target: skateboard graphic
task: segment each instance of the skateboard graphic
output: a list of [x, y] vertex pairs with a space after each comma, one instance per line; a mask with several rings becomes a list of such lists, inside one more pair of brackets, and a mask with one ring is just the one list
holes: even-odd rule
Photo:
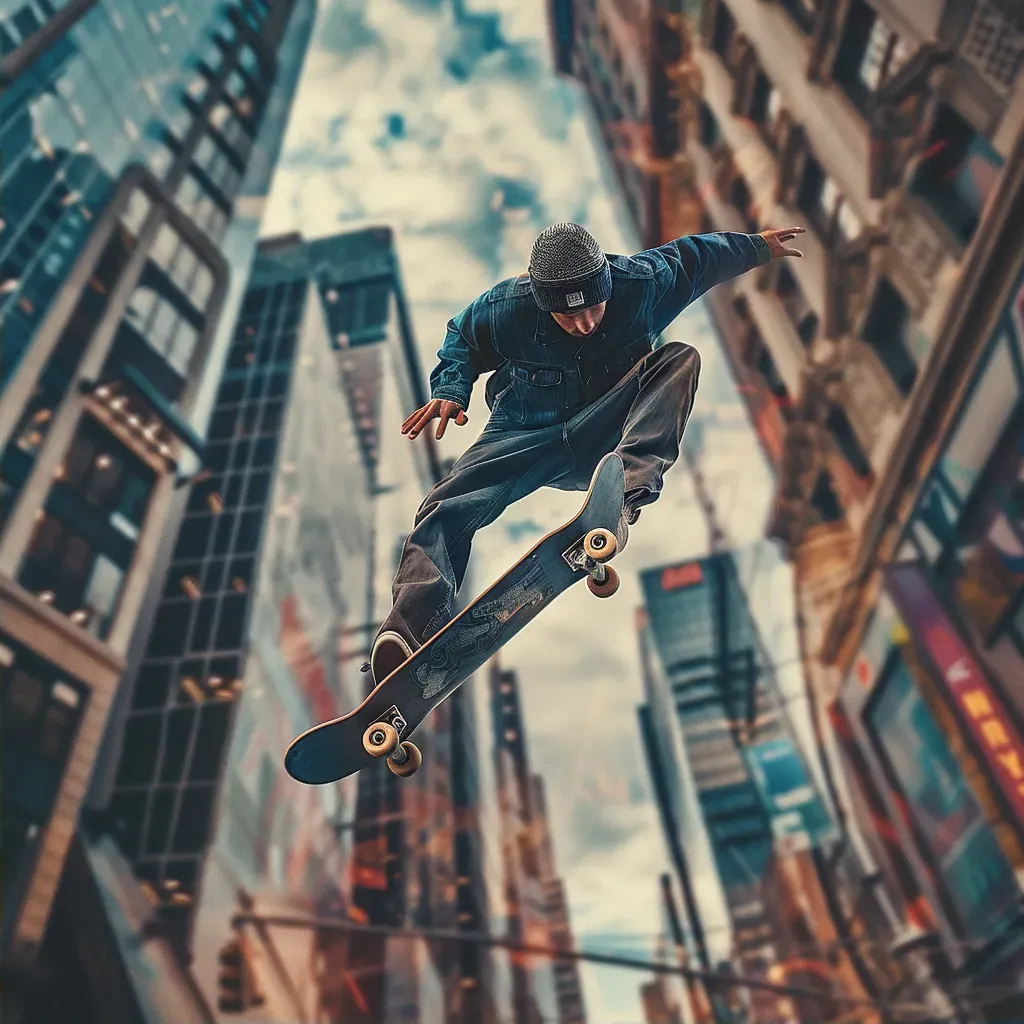
[[337, 782], [385, 757], [393, 774], [411, 776], [423, 761], [419, 749], [408, 739], [425, 717], [562, 592], [584, 577], [595, 596], [608, 598], [618, 589], [619, 579], [614, 569], [605, 564], [616, 552], [615, 530], [623, 507], [624, 477], [621, 458], [615, 452], [604, 456], [596, 469], [581, 509], [570, 521], [546, 535], [495, 582], [377, 685], [356, 709], [339, 718], [315, 726], [298, 736], [285, 752], [285, 770], [296, 780], [310, 785]]

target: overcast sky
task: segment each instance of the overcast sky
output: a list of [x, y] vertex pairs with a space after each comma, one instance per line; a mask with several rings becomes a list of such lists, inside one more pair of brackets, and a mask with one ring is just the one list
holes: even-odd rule
[[[637, 249], [576, 86], [554, 77], [548, 52], [543, 0], [475, 0], [473, 14], [455, 18], [448, 0], [338, 0], [323, 3], [264, 224], [264, 235], [298, 230], [308, 238], [384, 223], [394, 231], [425, 373], [433, 367], [447, 319], [499, 279], [525, 270], [532, 238], [548, 223], [569, 219], [586, 225], [607, 251], [628, 253]], [[506, 647], [500, 660], [518, 672], [523, 691], [531, 763], [546, 781], [556, 858], [567, 885], [574, 933], [584, 947], [648, 952], [658, 926], [657, 878], [667, 861], [640, 747], [635, 711], [642, 695], [632, 612], [640, 603], [639, 569], [701, 555], [707, 551], [707, 531], [682, 465], [669, 472], [663, 497], [644, 512], [616, 566], [624, 580], [615, 598], [599, 602], [582, 586], [571, 589]], [[734, 543], [747, 546], [761, 535], [770, 497], [770, 480], [701, 304], [679, 319], [666, 335], [698, 346], [704, 363], [695, 416], [708, 419], [706, 474]], [[544, 533], [576, 512], [581, 496], [546, 489], [510, 508], [497, 523], [478, 534], [471, 568], [473, 589], [482, 589]], [[776, 661], [786, 667], [794, 657], [787, 576], [771, 547], [745, 551], [740, 567]], [[642, 1019], [638, 995], [641, 974], [586, 966], [583, 971], [590, 1024], [634, 1024]], [[441, 453], [457, 457], [484, 426], [487, 412], [479, 386], [465, 428], [450, 428]], [[787, 693], [797, 692], [798, 680], [791, 671], [783, 674]], [[409, 524], [422, 495], [408, 495]]]

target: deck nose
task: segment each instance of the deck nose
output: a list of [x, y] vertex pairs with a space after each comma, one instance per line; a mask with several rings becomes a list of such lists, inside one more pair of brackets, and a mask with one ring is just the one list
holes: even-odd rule
[[336, 781], [323, 772], [327, 765], [321, 763], [321, 759], [309, 748], [293, 747], [286, 752], [284, 761], [286, 770], [293, 779], [305, 784], [318, 785]]

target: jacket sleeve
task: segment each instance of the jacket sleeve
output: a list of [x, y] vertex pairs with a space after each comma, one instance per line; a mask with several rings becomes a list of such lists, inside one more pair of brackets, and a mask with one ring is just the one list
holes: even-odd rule
[[769, 261], [771, 251], [761, 235], [736, 232], [717, 232], [684, 236], [639, 255], [654, 266], [656, 288], [653, 312], [653, 333], [660, 333], [676, 318], [683, 309], [715, 285], [733, 278]]
[[430, 376], [431, 398], [457, 402], [465, 411], [468, 407], [473, 385], [481, 373], [496, 369], [504, 362], [493, 347], [485, 296], [481, 296], [449, 321], [444, 341], [437, 354], [439, 361]]

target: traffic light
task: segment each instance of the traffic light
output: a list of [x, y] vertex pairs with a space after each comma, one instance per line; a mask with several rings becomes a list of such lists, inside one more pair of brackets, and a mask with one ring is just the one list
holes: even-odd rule
[[263, 1005], [265, 1000], [257, 985], [244, 936], [236, 936], [225, 944], [219, 954], [218, 997], [218, 1008], [225, 1013], [241, 1013], [248, 1009]]

